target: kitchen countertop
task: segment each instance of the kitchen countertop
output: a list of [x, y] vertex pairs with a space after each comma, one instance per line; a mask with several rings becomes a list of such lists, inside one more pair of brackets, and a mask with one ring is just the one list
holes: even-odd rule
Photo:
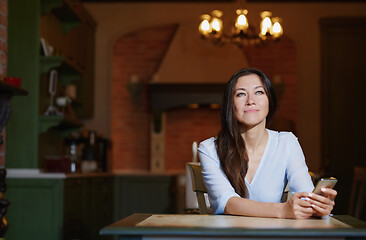
[[6, 178], [40, 178], [61, 179], [72, 178], [95, 177], [100, 177], [123, 176], [172, 176], [185, 175], [185, 170], [169, 171], [160, 173], [158, 172], [156, 173], [144, 170], [122, 170], [110, 172], [102, 172], [80, 173], [62, 173], [44, 172], [39, 169], [13, 169], [7, 168], [7, 173]]

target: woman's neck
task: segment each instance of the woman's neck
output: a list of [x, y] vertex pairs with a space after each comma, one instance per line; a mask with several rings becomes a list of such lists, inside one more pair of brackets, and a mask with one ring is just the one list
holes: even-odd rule
[[248, 129], [247, 129], [241, 134], [243, 138], [245, 143], [246, 149], [249, 152], [253, 152], [261, 148], [266, 145], [268, 138], [268, 133], [265, 127], [260, 125], [258, 125], [252, 128]]

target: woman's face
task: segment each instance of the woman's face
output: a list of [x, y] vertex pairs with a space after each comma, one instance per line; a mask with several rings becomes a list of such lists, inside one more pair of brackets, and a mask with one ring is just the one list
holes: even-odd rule
[[233, 97], [234, 101], [235, 114], [236, 118], [241, 125], [245, 127], [252, 127], [262, 123], [265, 127], [266, 121], [265, 123], [269, 110], [269, 101], [263, 85], [258, 75], [254, 74], [239, 77], [236, 84]]

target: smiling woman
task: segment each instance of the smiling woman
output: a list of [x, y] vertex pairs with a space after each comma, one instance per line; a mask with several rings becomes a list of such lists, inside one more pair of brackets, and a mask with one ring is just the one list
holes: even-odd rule
[[[290, 132], [279, 132], [266, 129], [266, 124], [274, 114], [276, 107], [276, 96], [272, 84], [266, 75], [257, 69], [241, 69], [232, 76], [226, 87], [222, 103], [221, 122], [221, 130], [216, 138], [210, 138], [202, 142], [199, 147], [199, 155], [202, 166], [203, 176], [213, 211], [217, 214], [227, 214], [266, 217], [291, 218], [308, 218], [312, 216], [324, 216], [330, 214], [334, 205], [334, 199], [337, 194], [335, 190], [325, 188], [326, 197], [311, 193], [314, 187], [312, 183], [301, 147], [295, 135]], [[282, 194], [287, 182], [293, 195], [286, 203], [281, 203]]]

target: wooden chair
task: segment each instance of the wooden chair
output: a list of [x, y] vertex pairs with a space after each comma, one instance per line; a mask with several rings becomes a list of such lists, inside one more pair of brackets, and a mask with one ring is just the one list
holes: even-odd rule
[[209, 211], [206, 202], [204, 194], [208, 192], [204, 184], [202, 173], [202, 168], [200, 164], [198, 163], [187, 163], [188, 168], [190, 172], [192, 183], [192, 188], [195, 193], [196, 193], [199, 209], [200, 214], [209, 214]]
[[289, 189], [289, 184], [288, 182], [283, 192], [282, 199], [281, 197], [281, 202], [285, 202], [289, 200], [292, 196], [292, 195]]
[[356, 166], [354, 169], [354, 173], [353, 182], [350, 201], [349, 208], [349, 215], [353, 216], [357, 218], [360, 218], [362, 213], [363, 213], [363, 209], [365, 206], [366, 188], [366, 171], [365, 167], [360, 167]]

